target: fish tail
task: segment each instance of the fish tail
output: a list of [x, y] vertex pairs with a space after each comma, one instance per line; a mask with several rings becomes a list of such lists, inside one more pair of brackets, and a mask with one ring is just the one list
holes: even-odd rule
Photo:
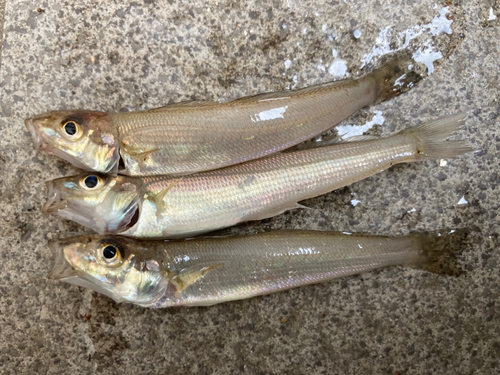
[[406, 53], [398, 53], [393, 59], [383, 66], [367, 76], [373, 78], [376, 82], [377, 94], [375, 103], [379, 103], [401, 94], [409, 90], [418, 82], [422, 79], [422, 76], [408, 68], [412, 65], [411, 54], [404, 52]]
[[406, 136], [411, 136], [416, 142], [416, 160], [427, 160], [441, 158], [448, 158], [460, 155], [472, 151], [472, 148], [468, 147], [463, 140], [448, 140], [460, 127], [468, 116], [464, 113], [440, 118], [434, 121], [427, 123], [403, 131], [399, 134]]
[[469, 249], [470, 245], [467, 239], [469, 234], [467, 230], [453, 230], [448, 232], [437, 232], [422, 234], [417, 234], [411, 235], [417, 242], [422, 252], [421, 256], [415, 261], [407, 266], [424, 270], [435, 273], [457, 276], [464, 274], [465, 272], [461, 267], [457, 256], [462, 252]]

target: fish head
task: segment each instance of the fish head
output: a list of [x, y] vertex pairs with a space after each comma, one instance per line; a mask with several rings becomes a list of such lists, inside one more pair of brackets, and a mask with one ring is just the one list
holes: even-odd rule
[[59, 240], [48, 241], [55, 258], [55, 262], [52, 270], [49, 275], [49, 279], [58, 280], [89, 288], [107, 296], [118, 302], [130, 302], [147, 306], [154, 304], [164, 290], [165, 284], [162, 274], [158, 269], [152, 271], [146, 267], [145, 255], [150, 251], [136, 241], [128, 239], [93, 235], [94, 236], [80, 236]]
[[117, 173], [120, 162], [120, 157], [116, 131], [112, 124], [109, 114], [103, 112], [89, 111], [51, 111], [25, 119], [25, 124], [32, 136], [35, 150], [41, 150], [64, 159], [82, 169], [95, 171], [103, 173]]
[[139, 218], [140, 209], [139, 188], [140, 180], [121, 176], [104, 175], [89, 172], [80, 175], [60, 178], [47, 182], [48, 199], [43, 208], [43, 213], [54, 213], [92, 229], [100, 233], [120, 233], [130, 228], [136, 224]]

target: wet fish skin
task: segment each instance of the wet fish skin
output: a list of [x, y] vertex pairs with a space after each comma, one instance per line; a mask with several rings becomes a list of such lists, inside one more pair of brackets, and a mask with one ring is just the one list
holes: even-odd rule
[[48, 183], [49, 197], [43, 212], [57, 214], [91, 228], [102, 234], [107, 233], [139, 238], [177, 238], [197, 235], [246, 221], [264, 219], [294, 208], [299, 201], [332, 191], [378, 173], [396, 164], [421, 160], [452, 157], [471, 150], [461, 141], [447, 140], [463, 122], [465, 115], [455, 115], [403, 131], [388, 138], [357, 142], [351, 142], [305, 150], [279, 154], [219, 170], [175, 178], [167, 177], [150, 177], [134, 178], [122, 176], [97, 176], [103, 182], [94, 189], [85, 188], [81, 183], [93, 173], [61, 178]]
[[[117, 237], [93, 236], [79, 236], [49, 243], [57, 259], [49, 278], [91, 288], [119, 302], [130, 302], [141, 306], [159, 308], [178, 306], [204, 306], [277, 292], [304, 285], [328, 281], [337, 278], [361, 273], [388, 266], [406, 265], [449, 274], [457, 274], [461, 272], [452, 253], [465, 247], [464, 233], [423, 235], [413, 235], [402, 237], [389, 237], [362, 235], [350, 235], [331, 232], [299, 231], [280, 231], [244, 236], [199, 239], [183, 241], [141, 241]], [[104, 249], [116, 248], [116, 259], [107, 259], [104, 255]]]
[[[25, 124], [32, 136], [34, 148], [62, 158], [82, 169], [89, 170], [99, 170], [105, 173], [111, 173], [117, 171], [120, 159], [119, 149], [116, 130], [107, 113], [94, 111], [50, 111], [25, 120]], [[69, 122], [73, 122], [77, 126], [76, 133], [71, 136], [64, 131], [64, 126]]]
[[[85, 111], [52, 111], [29, 118], [25, 122], [33, 137], [35, 148], [44, 150], [67, 160], [81, 168], [98, 172], [138, 176], [167, 175], [181, 175], [220, 168], [269, 155], [302, 142], [324, 132], [365, 106], [388, 99], [407, 90], [422, 78], [417, 73], [407, 71], [408, 62], [406, 57], [397, 57], [387, 65], [357, 80], [348, 79], [314, 86], [298, 90], [269, 93], [239, 99], [228, 103], [200, 102], [179, 103], [147, 111], [112, 113]], [[71, 120], [79, 130], [77, 134], [67, 135], [64, 125]]]

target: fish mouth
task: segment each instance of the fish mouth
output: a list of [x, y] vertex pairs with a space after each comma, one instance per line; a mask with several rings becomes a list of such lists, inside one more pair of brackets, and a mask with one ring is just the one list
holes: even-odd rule
[[46, 181], [46, 185], [48, 193], [48, 197], [47, 201], [44, 205], [42, 211], [46, 214], [50, 214], [55, 213], [67, 207], [67, 201], [61, 197], [61, 195], [55, 188], [54, 181]]
[[[84, 272], [76, 269], [68, 262], [64, 254], [64, 251], [61, 244], [61, 240], [49, 240], [48, 245], [52, 252], [55, 258], [54, 265], [48, 276], [48, 279], [53, 280], [66, 282], [75, 285], [91, 289], [108, 297], [119, 303], [124, 302], [127, 301], [118, 294], [113, 293], [113, 291], [107, 289], [102, 286], [92, 277]], [[66, 242], [72, 238], [63, 240], [62, 242]]]
[[33, 148], [36, 150], [42, 150], [46, 145], [43, 141], [41, 137], [36, 130], [33, 122], [33, 118], [27, 118], [25, 121], [25, 125], [32, 137], [33, 143]]
[[48, 245], [54, 256], [55, 260], [54, 265], [51, 271], [48, 276], [49, 279], [56, 280], [63, 280], [69, 278], [78, 276], [80, 274], [66, 259], [61, 244], [59, 240], [49, 240]]

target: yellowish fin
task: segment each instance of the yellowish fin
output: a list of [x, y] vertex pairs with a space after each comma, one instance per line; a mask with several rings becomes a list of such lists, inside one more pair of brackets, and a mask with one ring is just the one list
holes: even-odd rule
[[171, 281], [175, 283], [177, 287], [177, 291], [181, 292], [201, 278], [207, 273], [220, 267], [224, 266], [224, 263], [218, 263], [220, 264], [215, 264], [211, 266], [203, 267], [199, 269], [188, 269], [174, 276]]
[[177, 185], [179, 184], [180, 180], [176, 180], [166, 188], [154, 196], [152, 199], [157, 207], [157, 211], [158, 213], [164, 211], [166, 207], [164, 199], [168, 192]]
[[162, 150], [163, 149], [154, 149], [149, 151], [138, 153], [129, 152], [129, 155], [135, 159], [138, 163], [141, 168], [145, 168], [148, 160], [152, 154]]

